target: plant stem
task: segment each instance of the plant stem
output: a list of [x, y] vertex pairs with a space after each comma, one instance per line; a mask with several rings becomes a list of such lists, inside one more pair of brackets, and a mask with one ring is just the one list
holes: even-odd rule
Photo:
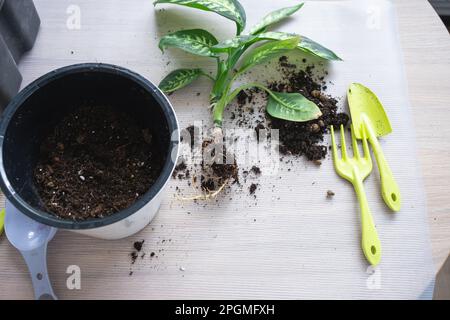
[[214, 125], [217, 127], [222, 127], [222, 125], [223, 113], [225, 108], [228, 104], [230, 100], [228, 98], [228, 94], [231, 89], [231, 87], [236, 78], [240, 75], [240, 73], [236, 73], [226, 84], [226, 86], [223, 93], [221, 97], [215, 106], [213, 112], [213, 117]]
[[228, 70], [223, 70], [217, 77], [216, 79], [210, 96], [211, 102], [215, 102], [221, 99], [224, 90], [225, 85], [226, 87], [228, 75]]
[[223, 113], [227, 103], [226, 95], [223, 95], [222, 97], [217, 103], [214, 108], [213, 113], [214, 126], [217, 127], [222, 127]]
[[258, 88], [265, 91], [275, 100], [282, 104], [284, 103], [269, 89], [263, 85], [259, 83], [253, 83], [245, 84], [235, 89], [231, 93], [227, 94], [230, 91], [231, 85], [234, 80], [239, 74], [239, 73], [234, 76], [230, 82], [225, 95], [221, 98], [214, 109], [214, 113], [213, 115], [215, 127], [216, 126], [222, 127], [222, 119], [224, 110], [229, 103], [243, 90], [251, 88]]
[[220, 75], [219, 73], [211, 93], [211, 98], [212, 102], [218, 101], [213, 110], [213, 119], [215, 127], [222, 127], [223, 112], [226, 107], [236, 96], [242, 90], [253, 87], [258, 87], [270, 93], [272, 92], [260, 84], [254, 83], [244, 85], [236, 89], [229, 95], [228, 94], [234, 81], [242, 73], [238, 72], [229, 80], [228, 80], [230, 72], [232, 71], [242, 55], [252, 44], [248, 44], [232, 50], [228, 52], [228, 57], [226, 62], [220, 61], [225, 64], [225, 68], [222, 64]]
[[226, 61], [221, 61], [222, 64], [218, 68], [218, 73], [216, 79], [216, 83], [215, 83], [211, 93], [211, 102], [216, 102], [221, 98], [228, 83], [227, 80], [229, 76], [230, 72], [232, 72], [236, 64], [239, 60], [242, 55], [251, 45], [246, 45], [239, 48], [233, 49], [228, 52], [228, 57]]

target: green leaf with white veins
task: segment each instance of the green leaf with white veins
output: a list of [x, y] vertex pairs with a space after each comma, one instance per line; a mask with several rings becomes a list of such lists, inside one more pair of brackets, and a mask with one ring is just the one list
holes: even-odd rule
[[341, 61], [342, 59], [329, 49], [310, 39], [304, 36], [298, 35], [293, 33], [279, 32], [265, 32], [257, 35], [261, 40], [281, 40], [290, 38], [294, 36], [299, 36], [300, 40], [297, 47], [301, 50], [305, 52], [319, 57], [328, 60], [336, 60]]
[[154, 2], [154, 5], [166, 3], [169, 4], [176, 4], [198, 9], [206, 11], [211, 11], [216, 13], [235, 22], [237, 27], [237, 34], [239, 34], [244, 30], [246, 22], [246, 15], [244, 9], [238, 0], [158, 0]]
[[217, 44], [212, 47], [211, 48], [212, 51], [217, 53], [226, 52], [230, 49], [237, 48], [242, 45], [249, 43], [256, 38], [252, 35], [240, 35], [231, 39], [225, 40]]
[[251, 28], [250, 33], [251, 34], [256, 34], [262, 31], [267, 27], [276, 23], [288, 17], [298, 11], [298, 10], [305, 4], [302, 3], [298, 4], [299, 5], [279, 9], [270, 13], [263, 18], [262, 21], [257, 24]]
[[200, 29], [192, 29], [188, 30], [183, 30], [172, 33], [162, 37], [159, 43], [159, 48], [163, 51], [168, 47], [175, 47], [196, 55], [213, 57], [217, 55], [209, 49], [218, 43], [217, 39], [211, 34], [208, 31]]
[[254, 35], [240, 35], [228, 40], [223, 41], [212, 47], [211, 50], [215, 52], [226, 52], [230, 49], [235, 49], [241, 46], [253, 44], [260, 41], [269, 40], [284, 40], [296, 37], [301, 37], [298, 35], [293, 33], [279, 32], [265, 32]]
[[298, 48], [303, 51], [317, 56], [327, 60], [333, 60], [342, 61], [342, 59], [334, 53], [334, 52], [318, 43], [304, 36], [302, 36]]
[[271, 116], [277, 118], [297, 122], [302, 122], [316, 119], [322, 115], [321, 111], [315, 103], [309, 100], [299, 93], [284, 93], [269, 91], [269, 98], [266, 110]]
[[250, 68], [258, 64], [261, 64], [289, 51], [296, 48], [299, 42], [299, 37], [294, 37], [285, 40], [275, 41], [267, 43], [255, 49], [249, 53], [244, 57], [240, 68], [238, 73], [242, 73], [246, 71]]
[[195, 80], [202, 75], [205, 75], [201, 69], [178, 69], [173, 71], [169, 74], [160, 82], [159, 87], [163, 92], [168, 93], [175, 91], [181, 88], [186, 86]]

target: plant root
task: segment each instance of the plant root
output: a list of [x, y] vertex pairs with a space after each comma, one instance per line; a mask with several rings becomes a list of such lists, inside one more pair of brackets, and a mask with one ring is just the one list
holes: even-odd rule
[[229, 180], [227, 180], [216, 190], [210, 190], [208, 189], [202, 194], [190, 197], [183, 197], [177, 196], [177, 199], [183, 201], [207, 200], [211, 200], [216, 198], [224, 189], [228, 184]]
[[[233, 154], [228, 154], [223, 141], [223, 133], [222, 128], [215, 126], [211, 131], [209, 137], [203, 140], [202, 145], [202, 149], [203, 157], [201, 165], [198, 169], [194, 166], [187, 169], [185, 164], [182, 170], [189, 170], [192, 180], [190, 184], [194, 190], [194, 196], [187, 197], [176, 195], [176, 199], [183, 201], [208, 200], [214, 199], [223, 192], [226, 187], [238, 181], [238, 167]], [[227, 155], [234, 161], [229, 160], [227, 164]]]

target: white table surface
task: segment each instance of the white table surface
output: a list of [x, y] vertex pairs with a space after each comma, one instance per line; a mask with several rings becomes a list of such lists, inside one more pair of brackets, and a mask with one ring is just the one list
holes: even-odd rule
[[[184, 249], [188, 242], [196, 247], [196, 251], [207, 250], [207, 245], [194, 235], [200, 232], [214, 239], [215, 234], [208, 234], [209, 230], [203, 216], [194, 224], [191, 215], [179, 215], [177, 225], [160, 225], [158, 218], [152, 226], [155, 230], [148, 230], [129, 239], [113, 242], [99, 241], [65, 232], [59, 233], [49, 247], [49, 270], [57, 293], [63, 298], [129, 298], [150, 297], [157, 298], [157, 293], [149, 296], [148, 291], [152, 286], [166, 286], [168, 290], [176, 288], [185, 275], [180, 269], [187, 254]], [[416, 123], [416, 136], [427, 196], [434, 261], [437, 271], [448, 256], [450, 249], [450, 201], [448, 196], [450, 189], [450, 135], [448, 102], [450, 98], [450, 39], [447, 31], [426, 0], [397, 0], [396, 2], [399, 18], [401, 42], [404, 52], [410, 98]], [[94, 41], [90, 43], [82, 40], [82, 32], [73, 31], [73, 39], [63, 39], [57, 36], [67, 19], [66, 9], [73, 1], [60, 1], [56, 6], [52, 0], [35, 0], [36, 5], [45, 20], [35, 48], [23, 61], [20, 66], [24, 79], [23, 86], [46, 72], [57, 67], [107, 56], [108, 62], [120, 64], [145, 73], [151, 68], [150, 61], [146, 61], [139, 50], [131, 52], [125, 47], [113, 45], [109, 50]], [[32, 291], [26, 268], [21, 258], [2, 235], [0, 239], [0, 276], [2, 287], [9, 290], [0, 290], [0, 298], [32, 298]], [[102, 15], [115, 14], [120, 6], [114, 1], [97, 8], [97, 2], [78, 0], [76, 4], [83, 8], [82, 13], [88, 12], [83, 19], [83, 30], [89, 30], [94, 37], [98, 31], [107, 37], [109, 33], [125, 32], [128, 18], [126, 9], [121, 11], [123, 15], [113, 24], [102, 24]], [[132, 242], [145, 238], [147, 247], [153, 245], [160, 257], [157, 261], [136, 262], [132, 268], [134, 272], [132, 278], [128, 275], [130, 268], [129, 258]], [[65, 284], [67, 265], [83, 265], [83, 282], [85, 291], [67, 290]], [[207, 294], [210, 289], [208, 282], [201, 274], [193, 274], [190, 281], [183, 283], [197, 293]], [[233, 238], [233, 225], [226, 227], [221, 237]], [[146, 276], [150, 272], [157, 272], [162, 275], [152, 283]], [[220, 263], [225, 257], [217, 257], [212, 251], [209, 263]], [[225, 253], [231, 258], [233, 253], [227, 249]], [[428, 106], [426, 113], [421, 109], [424, 105]], [[249, 220], [254, 217], [244, 217], [242, 221]], [[208, 216], [217, 223], [221, 220]], [[242, 1], [249, 8], [249, 1]], [[169, 243], [168, 238], [174, 239]]]

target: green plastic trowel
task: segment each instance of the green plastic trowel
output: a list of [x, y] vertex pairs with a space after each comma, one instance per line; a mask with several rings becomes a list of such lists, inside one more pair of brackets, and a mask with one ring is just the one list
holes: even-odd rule
[[347, 96], [353, 125], [355, 129], [355, 135], [357, 139], [362, 139], [363, 135], [362, 130], [365, 130], [375, 156], [378, 167], [380, 173], [382, 197], [389, 208], [394, 211], [399, 211], [401, 207], [401, 199], [399, 187], [395, 180], [378, 141], [377, 137], [384, 136], [392, 132], [391, 125], [382, 105], [376, 95], [369, 89], [361, 84], [353, 83], [348, 90]]

